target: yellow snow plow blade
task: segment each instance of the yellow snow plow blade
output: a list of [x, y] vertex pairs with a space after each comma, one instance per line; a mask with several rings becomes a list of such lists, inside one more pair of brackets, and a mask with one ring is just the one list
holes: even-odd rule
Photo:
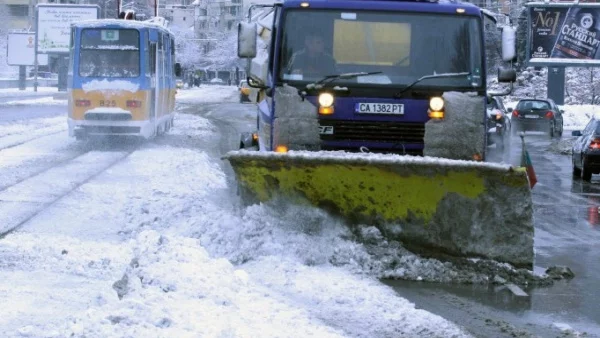
[[291, 152], [283, 154], [246, 151], [229, 152], [225, 157], [233, 167], [240, 189], [262, 203], [281, 196], [293, 203], [308, 203], [342, 217], [350, 224], [376, 225], [391, 239], [400, 240], [406, 247], [425, 252], [464, 257], [481, 257], [509, 263], [515, 266], [533, 269], [533, 212], [531, 194], [525, 169], [498, 164], [409, 156], [370, 154], [351, 154], [340, 152]]

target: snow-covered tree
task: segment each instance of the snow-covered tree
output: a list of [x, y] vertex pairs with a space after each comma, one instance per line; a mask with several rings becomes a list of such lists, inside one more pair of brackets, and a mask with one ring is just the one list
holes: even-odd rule
[[236, 67], [243, 67], [243, 63], [237, 56], [237, 33], [236, 29], [231, 31], [221, 32], [215, 32], [210, 35], [210, 38], [217, 40], [211, 44], [208, 53], [201, 58], [200, 62], [200, 66], [206, 68], [230, 70]]
[[565, 95], [565, 103], [582, 104], [596, 104], [600, 103], [600, 71], [594, 68], [567, 68], [566, 74]]
[[201, 43], [195, 39], [194, 31], [188, 29], [184, 29], [177, 27], [170, 27], [170, 30], [175, 34], [176, 54], [177, 62], [181, 63], [182, 67], [189, 69], [198, 64], [199, 64], [203, 54], [203, 49]]

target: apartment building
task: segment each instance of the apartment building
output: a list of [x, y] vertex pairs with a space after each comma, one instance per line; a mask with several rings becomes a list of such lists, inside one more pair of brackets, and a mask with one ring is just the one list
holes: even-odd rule
[[196, 20], [197, 24], [196, 29], [200, 31], [211, 30], [221, 31], [235, 29], [237, 22], [241, 21], [243, 17], [242, 4], [242, 0], [196, 0], [194, 3]]
[[30, 26], [29, 11], [30, 0], [4, 0], [8, 17], [8, 26], [12, 29], [26, 29]]

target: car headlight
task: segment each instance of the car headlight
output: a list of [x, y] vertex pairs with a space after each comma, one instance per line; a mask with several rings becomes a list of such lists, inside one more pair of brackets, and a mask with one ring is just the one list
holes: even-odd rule
[[332, 106], [334, 102], [334, 97], [332, 94], [328, 93], [321, 93], [318, 98], [319, 105], [322, 107], [327, 108]]
[[444, 101], [442, 97], [431, 97], [429, 103], [429, 107], [431, 111], [442, 111], [444, 107]]

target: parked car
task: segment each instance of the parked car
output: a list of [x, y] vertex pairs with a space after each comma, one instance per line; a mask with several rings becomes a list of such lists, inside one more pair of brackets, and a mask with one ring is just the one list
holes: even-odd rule
[[505, 143], [510, 141], [508, 139], [509, 132], [511, 129], [511, 121], [507, 114], [507, 111], [504, 105], [502, 98], [497, 96], [488, 97], [486, 110], [487, 114], [488, 144], [490, 145], [495, 144], [498, 149], [504, 149]]
[[600, 174], [600, 116], [593, 116], [583, 131], [573, 131], [571, 136], [578, 136], [572, 147], [572, 153], [573, 175], [575, 177], [581, 176], [586, 181], [590, 181], [593, 174]]
[[561, 137], [563, 132], [563, 111], [559, 109], [555, 102], [551, 99], [523, 99], [518, 102], [514, 110], [508, 107], [508, 112], [512, 113], [512, 133], [515, 134], [519, 131], [543, 131], [548, 133], [552, 137]]
[[209, 81], [210, 84], [217, 84], [221, 85], [225, 83], [224, 82], [222, 79], [218, 78], [214, 78]]
[[250, 88], [247, 82], [247, 80], [241, 80], [238, 86], [238, 89], [240, 93], [240, 97], [239, 99], [240, 103], [247, 102], [251, 102], [249, 95], [250, 95]]

